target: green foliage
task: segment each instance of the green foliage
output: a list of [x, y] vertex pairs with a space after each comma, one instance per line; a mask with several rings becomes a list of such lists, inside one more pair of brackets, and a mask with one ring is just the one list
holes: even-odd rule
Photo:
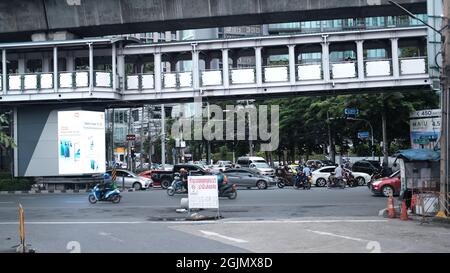
[[35, 183], [31, 180], [33, 179], [25, 178], [13, 178], [10, 173], [6, 172], [2, 172], [1, 174], [0, 172], [0, 191], [26, 191], [31, 189], [31, 186]]
[[[0, 130], [0, 146], [4, 147], [5, 148], [11, 148], [9, 147], [15, 148], [16, 146], [16, 145], [13, 138], [10, 137], [7, 133], [2, 130]], [[9, 124], [9, 122], [7, 117], [5, 114], [1, 114], [3, 115], [0, 115], [0, 124], [1, 126], [5, 126]]]

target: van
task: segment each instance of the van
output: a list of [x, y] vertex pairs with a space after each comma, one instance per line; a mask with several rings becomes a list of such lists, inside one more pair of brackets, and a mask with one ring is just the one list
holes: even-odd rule
[[271, 168], [264, 158], [260, 157], [239, 157], [237, 161], [237, 163], [240, 167], [245, 168], [251, 168], [258, 169], [259, 172], [263, 175], [274, 176], [275, 174], [275, 170]]

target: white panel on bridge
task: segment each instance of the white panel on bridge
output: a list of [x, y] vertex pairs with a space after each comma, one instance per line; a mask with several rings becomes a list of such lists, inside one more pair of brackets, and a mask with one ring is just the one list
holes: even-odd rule
[[144, 74], [146, 75], [142, 75], [142, 88], [145, 89], [154, 89], [154, 76], [151, 74]]
[[202, 71], [202, 84], [203, 86], [207, 86], [222, 85], [222, 71]]
[[107, 72], [96, 72], [95, 76], [96, 82], [96, 84], [95, 85], [99, 87], [111, 87], [111, 73]]
[[192, 73], [190, 72], [181, 72], [183, 73], [179, 73], [179, 81], [180, 87], [191, 87], [192, 85]]
[[314, 65], [299, 65], [298, 68], [298, 79], [301, 80], [321, 80], [322, 78], [322, 67], [320, 64], [316, 64]]
[[264, 70], [264, 81], [267, 82], [279, 82], [288, 81], [288, 67], [283, 67], [285, 66], [281, 67], [265, 67]]
[[88, 72], [76, 72], [76, 87], [88, 87], [89, 85], [89, 76]]
[[402, 59], [400, 62], [401, 69], [401, 73], [402, 75], [421, 74], [426, 74], [426, 63], [425, 59], [421, 58], [419, 59]]
[[165, 73], [164, 76], [164, 87], [167, 88], [172, 88], [176, 87], [176, 74], [172, 73]]
[[19, 75], [9, 75], [9, 90], [21, 90], [21, 76]]
[[25, 75], [24, 80], [24, 89], [37, 89], [37, 75], [35, 74], [33, 75]]
[[135, 90], [139, 89], [139, 76], [137, 75], [128, 75], [126, 79], [127, 89], [130, 90]]
[[41, 89], [49, 89], [53, 88], [53, 74], [47, 73], [45, 74], [41, 74], [41, 80], [40, 85]]
[[73, 82], [73, 73], [69, 72], [62, 72], [64, 73], [60, 73], [59, 78], [59, 84], [60, 88], [72, 88]]
[[3, 81], [2, 80], [2, 76], [0, 76], [0, 90], [3, 90], [3, 86], [2, 85]]
[[248, 68], [250, 69], [241, 69], [231, 70], [231, 74], [232, 84], [254, 83], [255, 83], [255, 72], [253, 68]]
[[386, 60], [384, 61], [370, 61], [366, 62], [366, 76], [390, 76], [391, 74], [391, 65], [390, 61]]
[[356, 76], [356, 68], [355, 63], [351, 62], [347, 63], [340, 63], [332, 64], [332, 74], [334, 79], [345, 78], [355, 78]]

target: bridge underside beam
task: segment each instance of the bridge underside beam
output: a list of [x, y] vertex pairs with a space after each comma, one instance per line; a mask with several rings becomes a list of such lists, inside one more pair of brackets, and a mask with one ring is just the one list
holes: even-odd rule
[[[300, 21], [379, 16], [402, 15], [400, 10], [388, 4], [388, 0], [342, 0], [338, 1], [320, 0], [313, 1], [307, 0], [232, 0], [226, 1], [206, 0], [174, 1], [156, 0], [152, 1], [136, 0], [116, 0], [100, 1], [96, 0], [70, 1], [64, 1], [46, 0], [42, 1], [26, 0], [21, 0], [0, 3], [0, 40], [29, 40], [31, 34], [38, 32], [47, 32], [65, 30], [83, 37], [130, 33], [155, 32], [174, 30], [273, 23]], [[396, 0], [414, 13], [426, 13], [426, 0]]]

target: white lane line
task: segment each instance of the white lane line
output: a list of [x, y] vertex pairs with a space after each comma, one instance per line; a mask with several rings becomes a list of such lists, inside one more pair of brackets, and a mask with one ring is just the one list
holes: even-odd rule
[[224, 239], [238, 243], [247, 243], [248, 241], [236, 238], [226, 236], [213, 232], [201, 230], [198, 230], [202, 233], [209, 237], [212, 236]]
[[109, 238], [113, 241], [114, 241], [118, 242], [123, 243], [124, 241], [114, 236], [110, 233], [103, 232], [99, 232], [99, 235], [104, 236]]
[[330, 236], [344, 239], [356, 241], [361, 242], [371, 242], [368, 240], [362, 239], [353, 237], [345, 236], [332, 233], [328, 232], [324, 232], [312, 230], [307, 229], [307, 231], [315, 233], [321, 235]]
[[14, 204], [14, 202], [0, 202], [0, 204]]
[[[288, 224], [318, 223], [381, 223], [388, 222], [388, 220], [285, 220], [247, 221], [220, 221], [208, 220], [206, 221], [142, 221], [71, 221], [67, 222], [59, 221], [52, 221], [30, 222], [25, 222], [25, 224], [34, 225], [59, 225], [94, 224], [176, 224], [187, 225], [210, 224], [281, 224], [279, 223]], [[18, 222], [0, 222], [0, 225], [14, 225], [18, 224]]]

